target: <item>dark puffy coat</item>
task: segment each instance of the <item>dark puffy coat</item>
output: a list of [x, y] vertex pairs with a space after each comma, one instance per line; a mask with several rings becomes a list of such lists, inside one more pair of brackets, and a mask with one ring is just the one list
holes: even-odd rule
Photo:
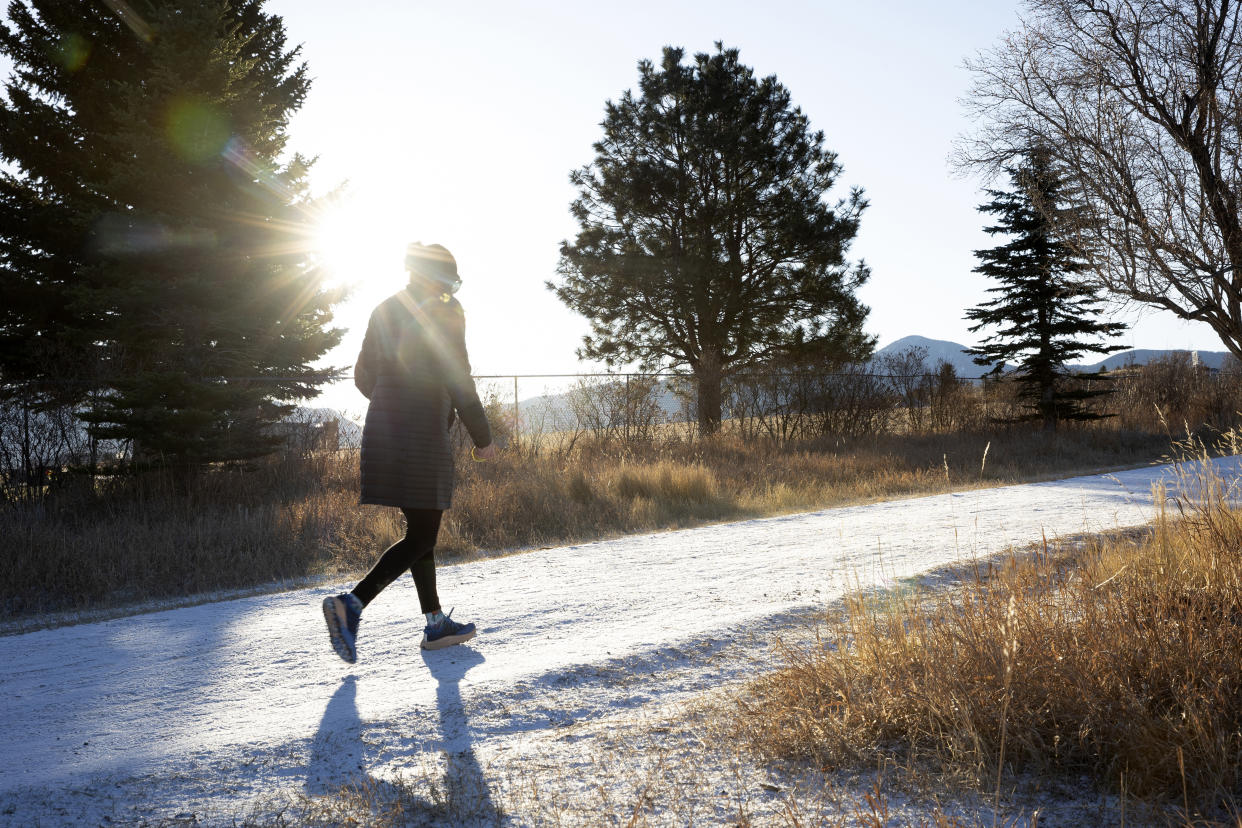
[[464, 336], [464, 314], [460, 304], [449, 296], [426, 296], [408, 288], [402, 292], [414, 301], [404, 300], [399, 292], [373, 310], [355, 371], [355, 383], [370, 401], [363, 431], [361, 454], [361, 503], [409, 508], [446, 509], [451, 506], [454, 466], [448, 433], [454, 411], [462, 420], [477, 447], [491, 443], [490, 429], [471, 377]]

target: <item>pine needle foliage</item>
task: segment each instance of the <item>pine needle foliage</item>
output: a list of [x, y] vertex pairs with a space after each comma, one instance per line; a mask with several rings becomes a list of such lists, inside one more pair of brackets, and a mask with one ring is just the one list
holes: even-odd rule
[[1010, 237], [1003, 245], [974, 252], [980, 263], [974, 270], [998, 283], [987, 291], [996, 297], [968, 310], [965, 317], [978, 323], [969, 330], [994, 329], [979, 347], [968, 350], [979, 365], [992, 365], [997, 373], [1010, 364], [1027, 412], [1015, 420], [1041, 420], [1046, 431], [1055, 430], [1060, 420], [1095, 420], [1107, 415], [1088, 408], [1085, 401], [1110, 392], [1101, 373], [1074, 374], [1066, 364], [1087, 353], [1107, 354], [1124, 347], [1100, 342], [1125, 330], [1125, 325], [1098, 319], [1104, 301], [1086, 278], [1085, 266], [1061, 236], [1059, 229], [1070, 217], [1064, 204], [1066, 183], [1052, 164], [1049, 152], [1037, 147], [1029, 151], [1022, 162], [1008, 168], [1011, 190], [985, 190], [991, 200], [977, 208], [998, 218], [996, 224], [985, 228], [986, 233]]
[[696, 377], [698, 422], [703, 433], [716, 433], [722, 421], [722, 380], [741, 369], [789, 356], [840, 362], [868, 357], [875, 341], [861, 330], [868, 310], [854, 295], [870, 274], [866, 265], [845, 260], [867, 202], [858, 188], [834, 203], [826, 196], [841, 172], [836, 155], [823, 147], [824, 133], [815, 131], [776, 76], [757, 78], [736, 51], [717, 43], [715, 53], [698, 53], [687, 63], [682, 49], [666, 47], [659, 67], [646, 59], [639, 64], [639, 89], [608, 103], [594, 162], [570, 175], [579, 194], [571, 209], [581, 228], [575, 240], [561, 245], [560, 284], [547, 284], [567, 306], [589, 319], [593, 330], [578, 353], [585, 358], [650, 366], [688, 366]]
[[6, 391], [39, 401], [76, 404], [96, 437], [133, 440], [135, 456], [190, 466], [263, 454], [276, 444], [270, 426], [329, 376], [311, 365], [340, 340], [341, 332], [328, 326], [338, 293], [325, 288], [311, 252], [306, 158], [286, 154], [287, 124], [310, 88], [307, 67], [287, 44], [282, 18], [264, 12], [264, 0], [129, 0], [82, 4], [73, 0], [13, 0], [0, 30], [0, 52], [14, 64], [0, 100], [0, 261], [6, 301], [0, 309], [0, 371]]

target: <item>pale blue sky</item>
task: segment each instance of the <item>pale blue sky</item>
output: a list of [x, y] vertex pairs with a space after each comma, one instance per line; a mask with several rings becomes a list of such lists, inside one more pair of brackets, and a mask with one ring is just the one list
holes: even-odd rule
[[[909, 333], [973, 344], [962, 310], [983, 300], [987, 281], [972, 273], [974, 249], [998, 243], [981, 232], [979, 181], [955, 179], [946, 162], [954, 137], [967, 126], [957, 100], [969, 85], [962, 58], [991, 45], [1017, 20], [1017, 1], [961, 2], [632, 2], [620, 4], [473, 2], [270, 0], [267, 9], [284, 17], [291, 43], [301, 43], [314, 80], [306, 105], [291, 124], [291, 148], [320, 158], [313, 179], [320, 192], [348, 179], [352, 198], [331, 232], [334, 264], [358, 289], [337, 316], [351, 331], [329, 362], [352, 364], [370, 307], [404, 283], [401, 261], [406, 241], [440, 242], [454, 251], [465, 279], [460, 297], [468, 312], [468, 342], [476, 372], [492, 374], [584, 371], [573, 353], [588, 326], [542, 286], [555, 275], [560, 240], [572, 236], [570, 170], [591, 160], [605, 101], [636, 85], [638, 59], [658, 59], [664, 44], [702, 52], [721, 39], [761, 75], [776, 74], [846, 168], [837, 195], [860, 184], [871, 202], [852, 253], [866, 258], [874, 274], [860, 296], [873, 309], [866, 327], [884, 344]], [[1150, 313], [1119, 342], [1132, 347], [1222, 349], [1209, 328]], [[345, 388], [324, 401], [356, 408], [364, 401]]]
[[[400, 247], [407, 238], [444, 243], [456, 254], [465, 279], [460, 296], [468, 311], [468, 345], [480, 373], [568, 372], [580, 367], [572, 353], [587, 326], [541, 286], [556, 270], [559, 242], [576, 231], [566, 208], [574, 193], [567, 180], [569, 170], [590, 160], [605, 101], [636, 85], [638, 59], [657, 58], [666, 43], [702, 52], [721, 39], [762, 75], [776, 73], [846, 167], [841, 185], [862, 185], [871, 201], [853, 252], [870, 263], [874, 275], [860, 295], [873, 308], [867, 327], [883, 344], [910, 333], [973, 344], [962, 310], [982, 300], [986, 281], [973, 273], [973, 250], [997, 243], [981, 232], [979, 181], [955, 179], [945, 162], [955, 136], [966, 126], [958, 100], [969, 83], [962, 58], [995, 42], [1016, 20], [1016, 1], [934, 4], [909, 2], [630, 3], [601, 7], [573, 2], [444, 4], [369, 1], [347, 7], [327, 0], [273, 0], [269, 8], [284, 15], [291, 40], [302, 42], [316, 83], [292, 130], [297, 147], [320, 156], [315, 179], [321, 187], [350, 178], [365, 227], [350, 232], [366, 251], [357, 253], [358, 295], [340, 318], [357, 327], [375, 301], [401, 285]], [[1121, 341], [1129, 346], [1221, 349], [1210, 330], [1152, 314]], [[340, 363], [353, 359], [357, 329], [342, 348]]]

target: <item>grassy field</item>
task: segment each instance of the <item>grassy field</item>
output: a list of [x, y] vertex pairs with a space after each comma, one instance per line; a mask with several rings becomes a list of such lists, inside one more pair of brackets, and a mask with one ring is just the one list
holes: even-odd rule
[[786, 650], [788, 668], [762, 678], [738, 704], [738, 737], [767, 761], [791, 761], [818, 767], [874, 765], [877, 760], [999, 797], [1011, 771], [1026, 771], [1044, 778], [1081, 778], [1133, 805], [1131, 820], [1184, 825], [1242, 824], [1242, 516], [1236, 509], [1236, 482], [1195, 480], [1203, 499], [1177, 501], [1149, 530], [1037, 550], [970, 574], [959, 586], [946, 590], [907, 589], [853, 596], [844, 611], [827, 616], [819, 645]]
[[[1067, 429], [1053, 436], [1018, 429], [962, 434], [794, 442], [744, 441], [733, 437], [638, 444], [577, 444], [572, 452], [506, 451], [493, 463], [460, 462], [457, 492], [440, 537], [442, 561], [618, 535], [979, 486], [997, 485], [1148, 463], [1167, 452], [1167, 437], [1102, 428]], [[34, 503], [11, 505], [0, 511], [0, 531], [7, 540], [5, 589], [0, 604], [0, 620], [113, 606], [327, 576], [350, 576], [364, 571], [403, 530], [398, 510], [359, 506], [357, 456], [351, 451], [276, 458], [251, 466], [216, 470], [195, 480], [187, 493], [159, 474], [141, 475], [58, 491]]]

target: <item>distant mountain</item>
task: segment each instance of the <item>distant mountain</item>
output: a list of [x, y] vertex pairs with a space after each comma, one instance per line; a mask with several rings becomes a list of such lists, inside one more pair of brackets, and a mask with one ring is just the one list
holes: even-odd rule
[[[527, 429], [533, 428], [544, 431], [552, 431], [572, 428], [576, 420], [569, 398], [574, 391], [565, 391], [560, 393], [521, 398], [519, 402], [522, 428]], [[667, 379], [660, 379], [655, 396], [655, 400], [665, 421], [680, 421], [685, 419], [683, 399], [674, 392]], [[614, 382], [625, 383], [624, 377], [619, 377]], [[601, 377], [599, 381], [606, 381]]]
[[[942, 360], [953, 365], [960, 377], [977, 377], [987, 372], [990, 368], [974, 364], [972, 357], [965, 353], [965, 346], [955, 342], [929, 339], [921, 336], [906, 336], [876, 351], [876, 357], [888, 354], [895, 354], [914, 346], [928, 349], [927, 366], [933, 369]], [[1113, 370], [1129, 365], [1142, 365], [1180, 353], [1188, 353], [1180, 349], [1137, 349], [1114, 353], [1102, 361], [1090, 364], [1079, 364], [1071, 366], [1081, 371]], [[1219, 370], [1232, 356], [1226, 351], [1189, 351], [1199, 362], [1209, 368]]]
[[1113, 370], [1132, 364], [1141, 365], [1179, 353], [1188, 353], [1201, 364], [1211, 369], [1220, 370], [1232, 357], [1231, 353], [1220, 351], [1192, 351], [1137, 349], [1114, 353], [1102, 361], [1090, 365], [1076, 366], [1085, 371], [1094, 371], [1102, 369]]
[[873, 358], [873, 362], [886, 355], [895, 355], [912, 347], [923, 348], [927, 350], [926, 364], [929, 369], [934, 370], [942, 360], [953, 366], [959, 377], [978, 377], [989, 371], [988, 367], [975, 364], [972, 357], [964, 351], [966, 346], [951, 341], [937, 340], [915, 335], [910, 335], [897, 340], [876, 351]]
[[[961, 343], [912, 335], [897, 340], [877, 350], [872, 359], [873, 365], [886, 355], [895, 355], [910, 348], [924, 348], [927, 353], [925, 363], [928, 370], [934, 370], [941, 361], [951, 364], [960, 378], [979, 378], [989, 371], [991, 367], [976, 365]], [[570, 391], [522, 398], [519, 404], [523, 429], [537, 429], [547, 431], [571, 428], [576, 420], [569, 402]], [[1140, 365], [1186, 351], [1139, 349], [1116, 353], [1097, 363], [1071, 366], [1082, 371], [1113, 370], [1131, 364]], [[687, 418], [683, 400], [674, 393], [666, 381], [662, 380], [657, 395], [657, 402], [667, 420], [677, 421]], [[1219, 369], [1231, 356], [1225, 351], [1197, 351], [1197, 360], [1211, 369]], [[347, 440], [342, 432], [342, 445]], [[618, 378], [616, 382], [624, 382], [624, 378]], [[342, 419], [342, 429], [347, 427]]]

